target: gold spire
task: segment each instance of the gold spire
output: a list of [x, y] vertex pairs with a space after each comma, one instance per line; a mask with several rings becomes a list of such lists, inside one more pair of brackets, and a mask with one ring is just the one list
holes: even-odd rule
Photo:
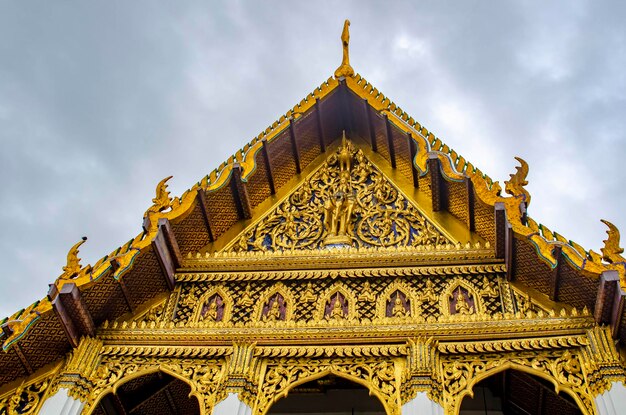
[[343, 56], [341, 65], [337, 69], [334, 74], [335, 78], [346, 77], [352, 77], [355, 73], [349, 62], [349, 41], [350, 37], [349, 32], [350, 21], [346, 18], [344, 25], [341, 37], [342, 44], [343, 50]]

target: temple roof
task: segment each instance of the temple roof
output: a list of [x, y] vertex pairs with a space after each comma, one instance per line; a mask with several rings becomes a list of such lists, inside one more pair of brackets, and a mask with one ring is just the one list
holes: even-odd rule
[[[93, 334], [101, 324], [138, 312], [144, 305], [174, 289], [177, 269], [199, 267], [224, 257], [219, 251], [254, 219], [267, 212], [277, 198], [324, 158], [324, 154], [338, 144], [344, 132], [377, 157], [393, 174], [396, 180], [408, 183], [429, 205], [430, 211], [447, 215], [465, 226], [471, 236], [457, 244], [459, 249], [484, 240], [480, 248], [505, 264], [507, 279], [522, 284], [532, 294], [592, 312], [598, 324], [610, 324], [616, 338], [626, 341], [626, 331], [623, 305], [626, 271], [619, 243], [619, 231], [609, 223], [608, 237], [601, 256], [536, 223], [526, 212], [532, 198], [525, 188], [528, 165], [519, 158], [517, 170], [505, 184], [505, 196], [501, 187], [400, 108], [364, 78], [353, 71], [344, 52], [344, 60], [334, 76], [329, 78], [249, 143], [179, 197], [169, 197], [166, 178], [158, 184], [152, 206], [146, 211], [143, 229], [137, 236], [92, 265], [81, 266], [77, 253], [82, 240], [70, 250], [66, 267], [43, 299], [2, 320], [0, 367], [0, 385], [30, 374], [62, 357], [77, 344], [81, 336]], [[298, 254], [277, 252], [275, 256]]]

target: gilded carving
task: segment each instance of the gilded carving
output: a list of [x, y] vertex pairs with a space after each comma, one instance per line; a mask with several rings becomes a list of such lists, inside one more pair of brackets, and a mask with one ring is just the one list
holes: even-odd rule
[[202, 295], [195, 306], [194, 321], [200, 324], [211, 325], [215, 323], [222, 323], [229, 322], [231, 318], [232, 308], [232, 300], [230, 296], [224, 288], [220, 286], [216, 286]]
[[248, 307], [254, 304], [254, 302], [252, 299], [252, 295], [251, 291], [250, 284], [248, 283], [243, 293], [239, 299], [238, 300], [237, 304], [240, 306], [244, 307]]
[[527, 207], [530, 203], [531, 197], [529, 193], [524, 187], [529, 183], [526, 179], [529, 169], [528, 164], [524, 160], [519, 157], [514, 157], [520, 164], [520, 166], [516, 167], [516, 173], [510, 175], [510, 179], [507, 181], [505, 181], [505, 192], [517, 198], [521, 198]]
[[389, 182], [364, 156], [362, 150], [358, 150], [345, 138], [342, 146], [306, 181], [265, 217], [243, 232], [241, 236], [225, 248], [225, 252], [278, 252], [283, 251], [321, 249], [328, 245], [336, 245], [358, 247], [389, 247], [446, 246], [452, 242], [419, 212], [400, 191]]
[[400, 282], [396, 280], [388, 285], [379, 297], [376, 314], [377, 318], [388, 319], [422, 319], [420, 310], [421, 302], [419, 302], [412, 288], [404, 282]]
[[578, 352], [568, 349], [560, 351], [518, 352], [507, 354], [481, 354], [442, 358], [443, 400], [448, 414], [458, 414], [462, 399], [467, 395], [472, 395], [472, 388], [479, 381], [494, 374], [507, 369], [517, 369], [538, 376], [550, 381], [554, 384], [557, 393], [562, 391], [572, 396], [586, 415], [592, 415], [596, 412], [592, 397], [585, 385]]
[[316, 317], [316, 321], [328, 321], [332, 322], [345, 321], [353, 321], [357, 319], [356, 299], [351, 290], [341, 283], [336, 283], [329, 287], [326, 291], [320, 298], [318, 305]]
[[304, 303], [308, 302], [312, 302], [316, 301], [317, 297], [313, 290], [313, 286], [311, 282], [310, 281], [306, 283], [306, 288], [300, 297], [300, 301]]
[[372, 291], [371, 286], [369, 281], [365, 281], [363, 284], [362, 288], [360, 291], [358, 298], [359, 301], [369, 302], [373, 302], [375, 300], [375, 296], [373, 292]]
[[168, 176], [159, 182], [156, 187], [156, 196], [152, 199], [153, 205], [147, 209], [144, 215], [144, 228], [148, 231], [155, 231], [158, 224], [156, 218], [159, 213], [171, 208], [173, 200], [170, 196], [170, 193], [167, 189], [167, 181], [171, 179], [174, 176]]
[[165, 357], [143, 357], [135, 356], [122, 358], [110, 356], [105, 356], [90, 378], [93, 386], [87, 399], [83, 414], [90, 414], [101, 398], [109, 392], [115, 391], [118, 386], [134, 378], [158, 371], [162, 371], [186, 382], [191, 386], [190, 396], [195, 396], [199, 401], [201, 414], [210, 414], [211, 409], [216, 401], [216, 395], [223, 379], [225, 366], [223, 362], [213, 360], [181, 359]]
[[44, 395], [49, 384], [48, 380], [45, 379], [38, 382], [35, 382], [28, 385], [23, 384], [19, 386], [8, 396], [0, 397], [0, 414], [7, 415], [22, 415], [35, 414], [41, 403]]
[[396, 365], [394, 361], [366, 358], [342, 359], [335, 358], [331, 359], [288, 359], [268, 362], [262, 379], [253, 413], [257, 415], [265, 415], [273, 403], [287, 395], [290, 389], [300, 384], [331, 374], [343, 377], [367, 387], [374, 396], [380, 400], [388, 415], [400, 415], [400, 399], [396, 376]]
[[440, 299], [441, 309], [444, 315], [453, 317], [460, 316], [464, 316], [476, 314], [484, 314], [484, 309], [482, 299], [473, 285], [465, 280], [460, 278], [454, 278], [448, 285]]
[[79, 249], [82, 244], [86, 242], [87, 237], [82, 237], [82, 239], [74, 245], [72, 247], [69, 251], [67, 255], [67, 262], [63, 269], [63, 274], [58, 278], [63, 279], [70, 279], [81, 271], [80, 258], [78, 257]]
[[256, 321], [271, 322], [278, 322], [291, 321], [296, 304], [294, 296], [290, 289], [279, 283], [271, 287], [261, 298], [256, 311]]
[[343, 52], [342, 61], [341, 65], [337, 68], [334, 74], [335, 78], [345, 77], [349, 77], [354, 76], [355, 73], [353, 69], [350, 65], [349, 58], [349, 42], [350, 38], [349, 31], [350, 21], [346, 19], [343, 28], [341, 37], [342, 47]]

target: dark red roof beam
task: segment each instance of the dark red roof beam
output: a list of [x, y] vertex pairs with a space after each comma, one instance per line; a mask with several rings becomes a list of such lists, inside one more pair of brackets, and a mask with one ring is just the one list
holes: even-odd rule
[[171, 227], [169, 220], [165, 218], [160, 218], [158, 224], [158, 230], [154, 240], [152, 242], [152, 247], [162, 269], [167, 285], [170, 290], [174, 290], [175, 280], [175, 275], [176, 269], [182, 264], [182, 258], [177, 241]]
[[[431, 182], [432, 208], [434, 212], [442, 211], [447, 209], [448, 202], [447, 195], [447, 187], [441, 171], [441, 163], [437, 155], [438, 154], [430, 154], [427, 162], [430, 174]], [[390, 155], [391, 153], [391, 146], [390, 148]]]
[[396, 169], [396, 162], [395, 149], [393, 141], [393, 135], [391, 129], [392, 127], [388, 118], [388, 114], [384, 114], [383, 116], [385, 124], [386, 130], [385, 128], [388, 147], [390, 160], [392, 169]]
[[295, 122], [292, 116], [289, 119], [289, 134], [292, 150], [293, 155], [295, 160], [296, 174], [300, 174], [302, 170], [301, 167], [301, 163], [299, 147], [297, 142], [295, 126]]
[[204, 223], [209, 237], [209, 241], [211, 242], [215, 241], [210, 218], [208, 211], [207, 204], [206, 195], [205, 190], [199, 189], [197, 194], [197, 198], [200, 205], [201, 210]]
[[[267, 179], [269, 184], [271, 194], [274, 195], [276, 192], [276, 186], [275, 184], [273, 170], [268, 149], [267, 141], [264, 137], [262, 140], [262, 148], [263, 158], [266, 168]], [[321, 144], [323, 147], [323, 140]]]
[[59, 320], [72, 347], [77, 347], [82, 336], [94, 336], [96, 328], [91, 315], [83, 299], [79, 288], [73, 283], [68, 283], [63, 285], [57, 296], [52, 300], [53, 309]]
[[[247, 190], [246, 183], [242, 181], [242, 168], [239, 163], [235, 163], [232, 171], [231, 186], [231, 190], [233, 194], [240, 219], [250, 219], [252, 216], [252, 209]], [[299, 164], [299, 160], [296, 165], [297, 167]]]

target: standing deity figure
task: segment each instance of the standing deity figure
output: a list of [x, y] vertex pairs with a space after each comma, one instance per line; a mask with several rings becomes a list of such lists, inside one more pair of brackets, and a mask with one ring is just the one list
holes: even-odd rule
[[324, 204], [324, 227], [327, 232], [327, 236], [324, 242], [325, 245], [336, 244], [351, 244], [351, 238], [349, 234], [349, 229], [356, 197], [351, 193], [350, 172], [353, 152], [350, 143], [346, 138], [344, 133], [342, 141], [342, 147], [338, 150], [337, 161], [339, 168], [339, 182], [337, 190], [332, 197], [326, 200]]

